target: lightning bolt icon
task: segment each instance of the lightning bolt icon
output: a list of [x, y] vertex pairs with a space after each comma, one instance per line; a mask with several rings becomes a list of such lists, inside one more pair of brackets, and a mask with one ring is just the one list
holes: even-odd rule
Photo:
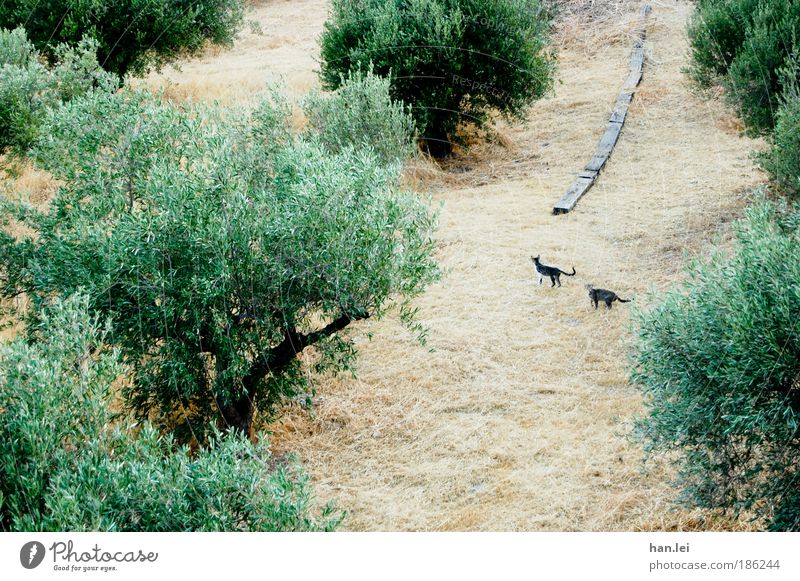
[[34, 558], [38, 551], [38, 546], [35, 544], [31, 546], [29, 556], [29, 565], [31, 564]]

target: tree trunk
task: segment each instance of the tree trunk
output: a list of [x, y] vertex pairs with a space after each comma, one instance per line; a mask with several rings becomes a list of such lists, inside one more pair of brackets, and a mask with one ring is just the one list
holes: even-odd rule
[[[352, 321], [369, 318], [369, 313], [364, 310], [350, 314], [343, 314], [321, 329], [307, 334], [300, 333], [294, 329], [284, 329], [284, 338], [280, 343], [264, 353], [254, 362], [249, 371], [240, 381], [244, 393], [230, 405], [223, 405], [218, 396], [216, 401], [221, 414], [221, 429], [226, 430], [231, 429], [242, 432], [252, 439], [254, 434], [252, 424], [254, 409], [252, 394], [255, 394], [259, 384], [268, 374], [278, 375], [284, 371], [297, 355], [310, 345], [347, 327]], [[217, 363], [226, 367], [227, 363], [219, 359]]]
[[233, 430], [245, 434], [248, 438], [252, 439], [253, 435], [252, 430], [253, 426], [252, 424], [254, 409], [252, 400], [248, 394], [244, 394], [231, 405], [223, 406], [218, 397], [217, 404], [220, 410], [221, 416], [221, 430]]
[[423, 151], [435, 158], [443, 158], [452, 154], [452, 143], [448, 138], [447, 133], [432, 131], [426, 131], [421, 143]]

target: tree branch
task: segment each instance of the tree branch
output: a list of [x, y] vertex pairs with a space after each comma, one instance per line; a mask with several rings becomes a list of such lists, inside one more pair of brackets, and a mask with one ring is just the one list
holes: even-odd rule
[[256, 386], [267, 374], [277, 372], [288, 366], [295, 356], [307, 347], [316, 343], [325, 338], [342, 330], [354, 321], [365, 319], [371, 316], [365, 310], [349, 314], [343, 314], [321, 329], [307, 334], [300, 333], [293, 329], [286, 329], [284, 333], [284, 339], [276, 346], [265, 353], [255, 361], [247, 375], [242, 380], [243, 386], [250, 395]]

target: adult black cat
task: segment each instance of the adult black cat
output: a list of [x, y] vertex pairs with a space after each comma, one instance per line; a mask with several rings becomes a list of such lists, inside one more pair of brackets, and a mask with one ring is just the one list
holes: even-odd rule
[[534, 263], [535, 268], [539, 276], [539, 284], [541, 285], [545, 276], [551, 278], [551, 287], [556, 286], [556, 281], [559, 287], [561, 286], [560, 277], [561, 273], [567, 276], [574, 276], [576, 273], [574, 266], [572, 273], [568, 273], [556, 267], [543, 265], [540, 261], [540, 256], [532, 257], [531, 258]]
[[633, 299], [626, 300], [621, 298], [614, 292], [606, 289], [598, 288], [594, 288], [591, 284], [587, 284], [585, 287], [589, 292], [590, 299], [596, 310], [598, 307], [598, 303], [601, 301], [605, 302], [606, 306], [608, 309], [612, 308], [612, 304], [614, 300], [624, 303], [631, 302]]

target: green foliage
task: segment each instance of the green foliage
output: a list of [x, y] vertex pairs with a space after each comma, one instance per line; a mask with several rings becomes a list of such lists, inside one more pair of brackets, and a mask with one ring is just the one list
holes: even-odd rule
[[798, 76], [798, 63], [794, 62], [783, 70], [783, 83], [786, 88], [781, 96], [781, 106], [778, 111], [774, 132], [771, 138], [772, 146], [770, 150], [759, 156], [759, 160], [762, 166], [770, 175], [773, 181], [782, 192], [796, 197], [800, 192], [800, 84]]
[[500, 0], [493, 2], [471, 0], [334, 0], [331, 15], [325, 26], [321, 41], [321, 76], [326, 89], [338, 88], [349, 70], [366, 70], [372, 65], [376, 74], [390, 78], [392, 98], [410, 105], [418, 130], [434, 155], [446, 155], [458, 128], [470, 124], [483, 128], [494, 111], [508, 118], [523, 118], [530, 104], [543, 96], [552, 84], [554, 59], [548, 47], [550, 14], [539, 1], [517, 0]]
[[58, 57], [53, 47], [59, 43], [75, 44], [88, 35], [98, 42], [98, 55], [103, 68], [122, 76], [129, 72], [135, 75], [142, 75], [152, 68], [158, 68], [184, 54], [196, 54], [208, 43], [230, 46], [243, 21], [244, 0], [172, 0], [167, 2], [150, 0], [46, 0], [6, 0], [0, 6], [0, 27], [13, 28], [24, 25], [32, 42], [53, 61]]
[[[436, 277], [431, 236], [434, 222], [428, 207], [414, 195], [399, 191], [399, 167], [382, 165], [372, 152], [346, 148], [333, 155], [315, 140], [291, 135], [284, 102], [266, 98], [254, 112], [197, 105], [178, 106], [145, 93], [122, 92], [74, 100], [52, 114], [35, 150], [38, 165], [63, 183], [45, 211], [5, 202], [5, 219], [12, 217], [28, 227], [32, 235], [24, 238], [0, 237], [0, 279], [5, 297], [27, 292], [34, 317], [53, 295], [67, 296], [81, 289], [89, 296], [90, 313], [114, 320], [109, 338], [132, 367], [132, 380], [122, 391], [140, 417], [151, 417], [162, 427], [178, 429], [178, 438], [205, 441], [208, 423], [221, 417], [222, 423], [249, 432], [256, 409], [266, 414], [282, 399], [312, 395], [311, 374], [352, 369], [355, 347], [340, 332], [355, 320], [380, 316], [393, 304], [405, 305]], [[301, 359], [297, 354], [314, 345]]]
[[192, 455], [186, 447], [176, 448], [170, 437], [162, 438], [150, 424], [135, 424], [125, 417], [115, 419], [111, 412], [115, 382], [124, 371], [118, 353], [104, 348], [108, 327], [103, 328], [88, 312], [88, 298], [74, 295], [41, 312], [39, 324], [27, 336], [0, 347], [0, 531], [241, 531], [333, 530], [341, 520], [329, 504], [317, 517], [311, 514], [307, 479], [295, 464], [273, 469], [266, 443], [254, 445], [240, 435], [212, 433], [209, 446]]
[[796, 42], [796, 34], [800, 29], [800, 4], [776, 0], [767, 0], [756, 10], [751, 27], [747, 31], [747, 35], [740, 51], [731, 64], [724, 82], [728, 98], [737, 109], [741, 117], [754, 132], [767, 132], [773, 130], [783, 88], [780, 79], [779, 70], [785, 66]]
[[690, 70], [691, 76], [702, 85], [708, 86], [727, 73], [728, 69], [745, 41], [747, 29], [751, 26], [753, 14], [757, 7], [764, 0], [699, 0], [696, 11], [689, 20], [688, 32], [691, 48], [692, 63]]
[[0, 150], [8, 149], [17, 154], [22, 154], [34, 141], [47, 112], [76, 97], [95, 91], [113, 92], [118, 86], [118, 78], [101, 70], [96, 58], [96, 43], [88, 39], [81, 40], [73, 49], [63, 44], [55, 48], [55, 65], [49, 68], [41, 62], [37, 50], [28, 42], [23, 28], [12, 31], [0, 30]]
[[647, 413], [639, 422], [639, 433], [651, 454], [664, 453], [676, 460], [685, 502], [702, 507], [752, 511], [764, 518], [772, 530], [800, 530], [800, 464], [796, 461], [800, 450], [800, 247], [800, 210], [790, 211], [762, 200], [748, 211], [747, 219], [738, 226], [736, 243], [729, 258], [717, 250], [707, 263], [692, 265], [681, 288], [669, 292], [660, 304], [640, 317], [633, 379], [645, 392]]
[[706, 86], [719, 79], [725, 88], [727, 97], [747, 125], [751, 133], [763, 133], [771, 131], [774, 126], [783, 88], [779, 72], [796, 46], [800, 25], [800, 4], [778, 0], [706, 0], [698, 3], [697, 11], [689, 26], [693, 62], [690, 70], [693, 77]]
[[0, 65], [9, 65], [22, 68], [26, 68], [34, 62], [37, 58], [37, 53], [33, 45], [29, 43], [24, 28], [17, 28], [12, 31], [6, 30], [0, 30]]
[[308, 120], [310, 131], [315, 134], [328, 151], [337, 154], [348, 148], [371, 148], [383, 163], [389, 163], [404, 159], [413, 154], [414, 120], [403, 104], [391, 101], [389, 79], [375, 75], [371, 72], [349, 71], [337, 90], [331, 95], [325, 96], [314, 92], [306, 98], [303, 108]]

